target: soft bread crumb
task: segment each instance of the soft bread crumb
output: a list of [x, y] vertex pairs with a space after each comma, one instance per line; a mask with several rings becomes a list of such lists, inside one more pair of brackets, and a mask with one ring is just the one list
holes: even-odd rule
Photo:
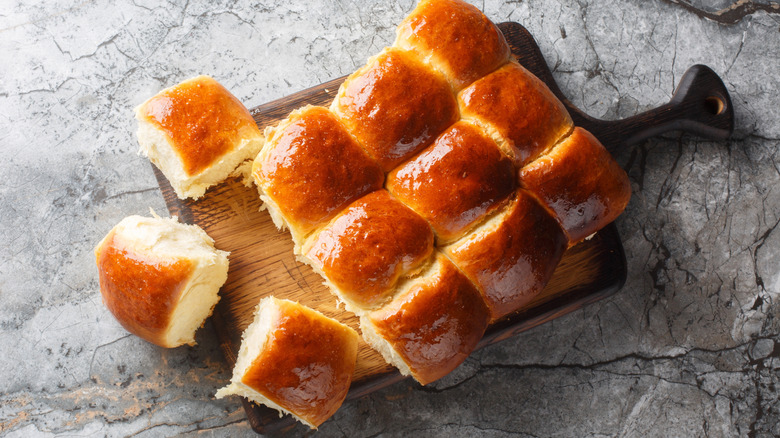
[[360, 316], [360, 327], [363, 338], [374, 350], [380, 353], [386, 362], [396, 367], [403, 376], [409, 376], [412, 374], [410, 369], [403, 359], [395, 350], [389, 342], [376, 333], [374, 327], [369, 318], [365, 316]]

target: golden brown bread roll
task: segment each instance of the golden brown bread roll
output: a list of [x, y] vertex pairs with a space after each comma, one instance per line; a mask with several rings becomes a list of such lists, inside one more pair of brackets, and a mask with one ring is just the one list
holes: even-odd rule
[[304, 237], [319, 226], [323, 225], [349, 204], [364, 195], [381, 188], [384, 178], [382, 170], [364, 151], [341, 123], [327, 108], [308, 106], [292, 113], [275, 128], [267, 132], [268, 136], [266, 143], [253, 164], [253, 176], [264, 202], [268, 208], [278, 228], [289, 228], [297, 247], [303, 242]]
[[571, 131], [573, 123], [566, 109], [544, 83], [516, 62], [510, 62], [492, 73], [476, 81], [459, 93], [458, 98], [461, 114], [464, 119], [472, 120], [487, 130], [514, 161], [517, 166], [521, 167], [540, 156]]
[[515, 190], [515, 171], [510, 160], [500, 152], [496, 144], [477, 127], [469, 123], [461, 121], [450, 127], [436, 139], [433, 145], [399, 167], [390, 172], [387, 179], [387, 189], [400, 200], [413, 209], [431, 224], [439, 240], [437, 244], [457, 238], [469, 227], [481, 219]]
[[131, 216], [124, 219], [112, 229], [96, 247], [95, 251], [101, 293], [106, 306], [126, 330], [154, 344], [169, 348], [185, 344], [194, 345], [196, 331], [211, 313], [219, 298], [218, 291], [227, 279], [228, 265], [227, 252], [216, 250], [212, 239], [198, 226], [181, 224], [174, 218], [168, 218]]
[[233, 395], [239, 395], [291, 415], [308, 426], [315, 429], [334, 414], [343, 402], [350, 386], [357, 356], [358, 335], [353, 329], [300, 304], [267, 296], [258, 304], [253, 322], [243, 333], [241, 346], [229, 385], [216, 392], [217, 398]]
[[341, 86], [331, 107], [367, 151], [387, 172], [429, 144], [445, 129], [458, 119], [457, 104], [449, 85], [443, 77], [401, 50], [389, 48], [369, 60], [368, 64], [351, 75]]
[[584, 129], [576, 127], [570, 136], [557, 145], [547, 154], [520, 170], [519, 175], [520, 184], [541, 200], [554, 214], [559, 223], [567, 234], [572, 245], [584, 239], [610, 223], [625, 209], [631, 194], [630, 182], [625, 172], [595, 137]]
[[199, 76], [163, 90], [136, 108], [136, 117], [139, 123], [137, 136], [142, 151], [164, 174], [179, 198], [198, 198], [203, 195], [206, 189], [224, 180], [246, 160], [254, 158], [262, 145], [263, 137], [251, 115], [241, 102], [214, 79], [207, 76]]
[[395, 46], [409, 51], [419, 58], [428, 62], [435, 68], [445, 74], [455, 90], [459, 90], [473, 81], [491, 72], [510, 59], [510, 49], [501, 31], [477, 8], [465, 2], [457, 0], [424, 0], [398, 25]]
[[401, 285], [393, 301], [381, 308], [361, 317], [361, 330], [366, 341], [390, 363], [394, 365], [405, 375], [410, 375], [423, 385], [439, 379], [457, 367], [473, 350], [483, 335], [488, 321], [488, 310], [479, 293], [468, 279], [437, 250], [433, 261], [424, 272]]
[[534, 199], [523, 190], [518, 190], [515, 199], [511, 200], [505, 209], [479, 226], [476, 230], [450, 245], [441, 249], [480, 289], [490, 310], [492, 320], [496, 320], [521, 308], [540, 293], [551, 277], [567, 246], [567, 237], [553, 217]]
[[379, 190], [363, 197], [353, 203], [325, 227], [310, 237], [304, 245], [303, 253], [309, 264], [328, 279], [329, 285], [350, 311], [357, 313], [380, 306], [392, 296], [397, 280], [402, 276], [414, 273], [429, 257], [433, 250], [433, 233], [428, 223], [407, 207], [392, 197], [384, 190]]

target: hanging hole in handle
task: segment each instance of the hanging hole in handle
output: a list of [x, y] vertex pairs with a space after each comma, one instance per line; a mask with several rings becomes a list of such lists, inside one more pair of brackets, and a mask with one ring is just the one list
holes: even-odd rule
[[714, 116], [722, 114], [725, 109], [725, 103], [723, 99], [719, 96], [709, 96], [704, 100], [705, 110]]

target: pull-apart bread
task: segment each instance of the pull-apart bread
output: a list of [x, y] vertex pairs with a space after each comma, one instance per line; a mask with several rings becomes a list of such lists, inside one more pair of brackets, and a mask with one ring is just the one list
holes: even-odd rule
[[211, 313], [219, 298], [218, 291], [227, 279], [229, 253], [215, 249], [213, 240], [198, 226], [181, 224], [174, 218], [130, 216], [124, 219], [109, 232], [95, 249], [101, 291], [104, 303], [124, 328], [147, 341], [163, 347], [175, 347], [185, 344], [194, 345], [196, 331]]
[[[594, 137], [581, 128], [575, 128], [567, 110], [546, 85], [511, 58], [510, 49], [500, 30], [475, 7], [459, 0], [423, 0], [398, 28], [396, 41], [345, 80], [330, 108], [296, 110], [276, 127], [254, 165], [254, 179], [277, 225], [291, 228], [297, 255], [322, 275], [335, 295], [360, 317], [363, 336], [387, 361], [425, 385], [453, 370], [475, 348], [488, 323], [520, 310], [544, 289], [565, 250], [613, 221], [626, 206], [631, 191], [626, 174]], [[301, 119], [314, 112], [329, 123], [300, 126]]]
[[230, 384], [217, 392], [216, 397], [221, 398], [230, 395], [239, 395], [284, 413], [288, 413], [311, 428], [316, 428], [336, 412], [345, 398], [351, 383], [357, 356], [358, 335], [353, 329], [300, 304], [267, 296], [257, 306], [254, 320], [243, 333], [241, 345]]
[[207, 76], [199, 76], [163, 90], [136, 108], [138, 127], [137, 135], [141, 150], [163, 173], [180, 199], [201, 197], [209, 187], [221, 182], [236, 171], [242, 163], [255, 157], [262, 146], [262, 135], [250, 113], [240, 101], [214, 79]]

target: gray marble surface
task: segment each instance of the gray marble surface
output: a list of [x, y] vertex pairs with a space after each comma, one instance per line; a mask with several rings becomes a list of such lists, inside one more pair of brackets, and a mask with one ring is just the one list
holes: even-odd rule
[[[425, 389], [408, 380], [347, 404], [316, 433], [321, 436], [780, 436], [780, 321], [777, 317], [780, 294], [780, 18], [779, 3], [744, 0], [620, 0], [486, 1], [477, 4], [495, 21], [519, 21], [533, 33], [565, 94], [590, 115], [615, 120], [667, 102], [686, 67], [704, 62], [721, 75], [732, 94], [737, 124], [733, 140], [718, 143], [676, 134], [647, 141], [614, 154], [630, 174], [634, 197], [617, 223], [625, 245], [629, 269], [626, 287], [610, 298], [474, 354], [451, 375]], [[230, 378], [210, 324], [198, 333], [198, 346], [164, 351], [126, 333], [101, 304], [92, 248], [113, 225], [127, 215], [166, 210], [148, 161], [137, 155], [131, 108], [162, 88], [201, 73], [213, 75], [250, 107], [351, 72], [393, 40], [395, 25], [413, 8], [412, 1], [243, 1], [158, 3], [151, 1], [23, 2], [0, 0], [0, 237], [0, 435], [11, 437], [46, 436], [253, 436], [237, 399], [215, 400], [212, 394]]]

